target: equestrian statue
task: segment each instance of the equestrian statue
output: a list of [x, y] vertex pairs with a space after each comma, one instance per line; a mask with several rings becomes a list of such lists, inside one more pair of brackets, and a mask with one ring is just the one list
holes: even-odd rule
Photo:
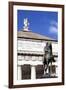
[[51, 69], [53, 68], [50, 68], [49, 67], [50, 64], [51, 66], [52, 67], [52, 62], [55, 62], [54, 57], [52, 53], [52, 44], [49, 42], [47, 42], [45, 47], [44, 48], [44, 56], [43, 61], [44, 71], [44, 75], [42, 76], [51, 76]]

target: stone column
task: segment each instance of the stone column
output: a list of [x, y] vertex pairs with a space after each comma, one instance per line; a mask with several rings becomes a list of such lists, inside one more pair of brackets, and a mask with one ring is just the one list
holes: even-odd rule
[[31, 65], [31, 79], [36, 79], [36, 74], [35, 65]]
[[22, 74], [21, 65], [18, 65], [18, 73], [17, 71], [18, 74], [17, 79], [20, 80], [22, 79]]

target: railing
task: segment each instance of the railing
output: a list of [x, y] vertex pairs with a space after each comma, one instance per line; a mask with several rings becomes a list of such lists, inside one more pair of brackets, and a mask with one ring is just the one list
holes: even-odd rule
[[[22, 54], [36, 54], [39, 55], [37, 54], [44, 55], [44, 51], [30, 51], [22, 50], [18, 50], [17, 53]], [[53, 55], [58, 55], [58, 52], [53, 52]]]

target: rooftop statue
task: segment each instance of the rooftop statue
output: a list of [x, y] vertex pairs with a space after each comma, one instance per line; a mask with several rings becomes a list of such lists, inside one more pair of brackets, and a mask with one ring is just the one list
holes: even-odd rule
[[28, 31], [29, 21], [28, 23], [28, 18], [25, 18], [24, 21], [24, 28], [23, 26], [24, 30]]

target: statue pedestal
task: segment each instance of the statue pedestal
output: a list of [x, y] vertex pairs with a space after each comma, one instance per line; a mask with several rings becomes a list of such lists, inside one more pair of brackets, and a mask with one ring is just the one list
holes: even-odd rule
[[44, 78], [57, 78], [57, 76], [53, 76], [48, 73], [45, 74], [41, 77]]
[[49, 73], [44, 74], [42, 77], [45, 78], [49, 78], [50, 77]]

